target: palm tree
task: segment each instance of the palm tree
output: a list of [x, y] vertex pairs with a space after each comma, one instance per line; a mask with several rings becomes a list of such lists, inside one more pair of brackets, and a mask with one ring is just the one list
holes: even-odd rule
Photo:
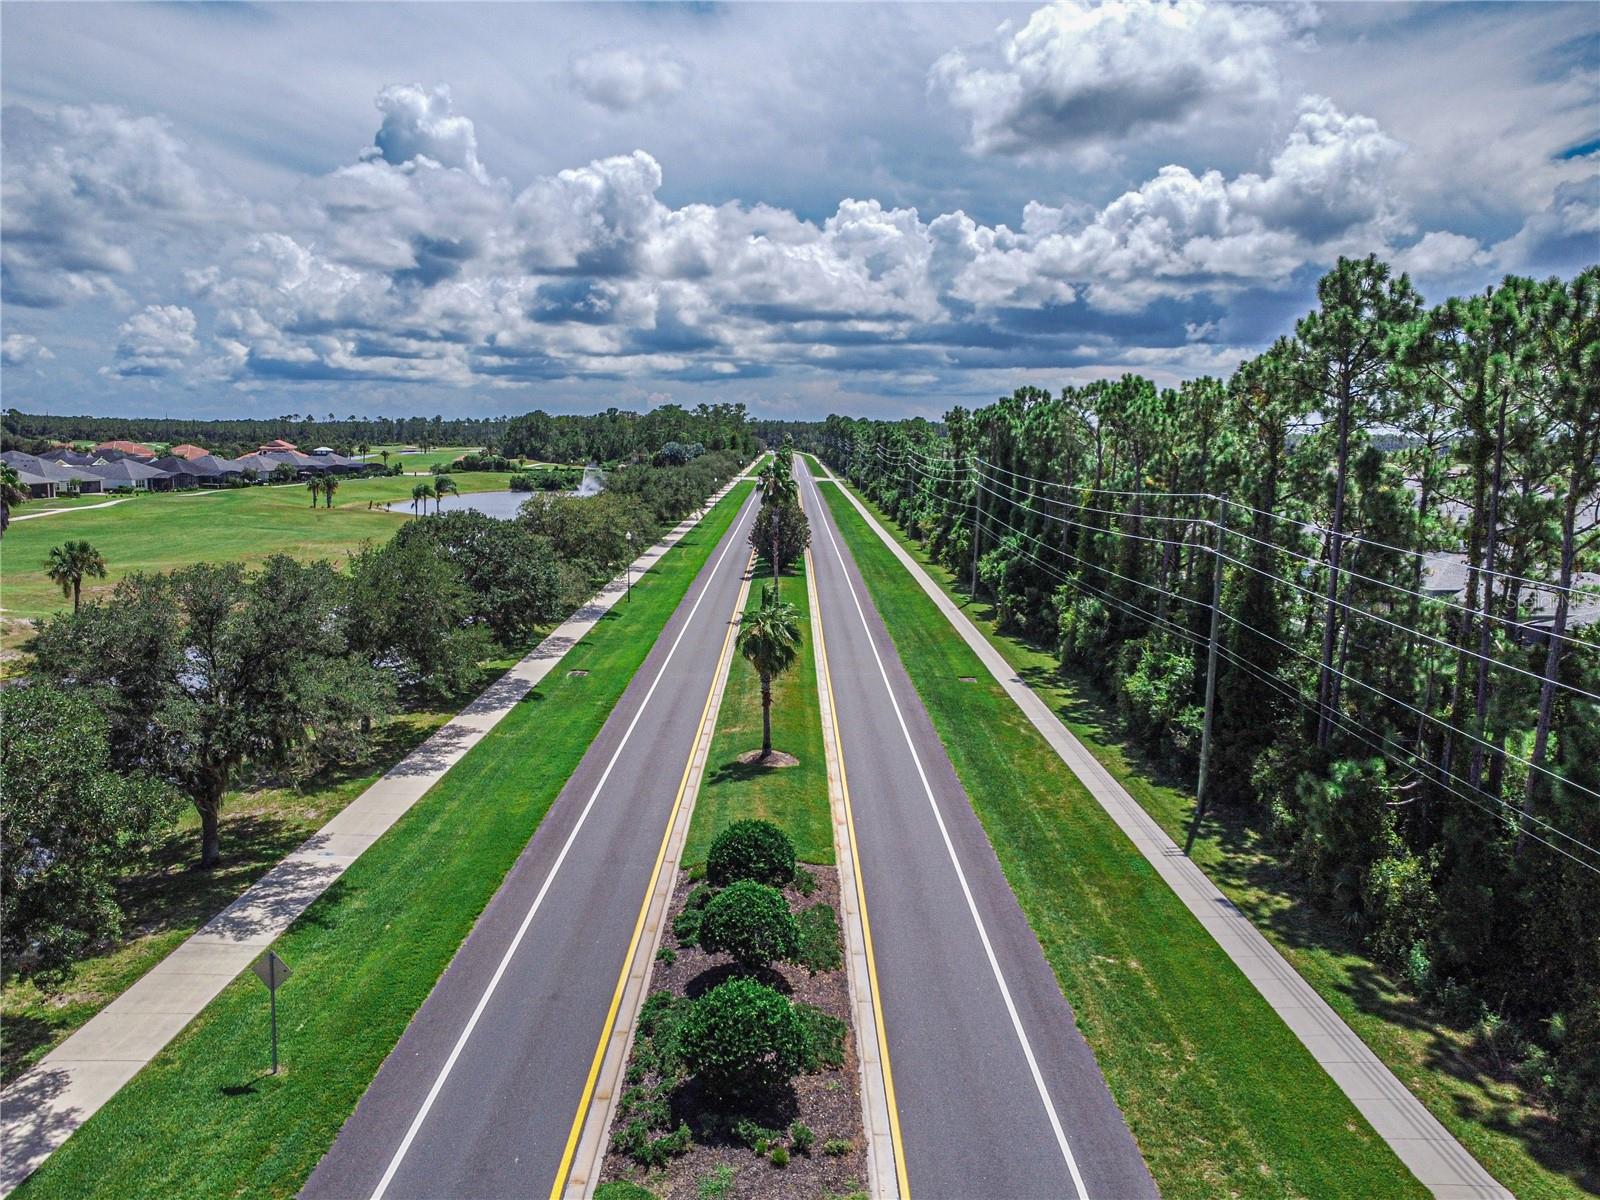
[[106, 578], [107, 567], [103, 556], [86, 540], [67, 542], [51, 549], [46, 565], [48, 577], [62, 588], [64, 597], [70, 595], [73, 601], [73, 612], [79, 612], [82, 581], [87, 577]]
[[368, 456], [370, 448], [368, 444], [363, 442], [363, 443], [358, 444], [356, 448], [360, 457], [364, 459]]
[[331, 473], [322, 480], [322, 489], [325, 500], [325, 507], [331, 509], [331, 503], [335, 492], [340, 485], [339, 480]]
[[384, 449], [379, 452], [386, 472], [389, 461], [391, 455], [391, 451], [387, 449]]
[[[758, 475], [758, 488], [762, 494], [762, 506], [798, 504], [798, 486], [792, 474], [791, 460], [789, 456], [778, 453]], [[775, 519], [771, 521], [772, 545], [769, 556], [773, 572], [773, 588], [777, 589], [779, 576], [778, 559], [779, 534], [781, 522]]]
[[307, 480], [306, 486], [311, 495], [311, 507], [315, 509], [319, 497], [323, 489], [323, 480], [319, 477], [314, 476]]
[[754, 667], [760, 677], [763, 714], [763, 738], [761, 760], [769, 758], [772, 752], [771, 721], [770, 712], [772, 700], [771, 689], [773, 680], [793, 666], [798, 657], [801, 638], [798, 609], [792, 604], [781, 601], [775, 588], [763, 587], [761, 605], [741, 617], [738, 650]]
[[20, 477], [15, 469], [8, 464], [0, 464], [0, 537], [9, 528], [11, 509], [28, 499], [28, 494], [21, 484]]
[[426, 500], [436, 497], [433, 486], [428, 483], [419, 483], [412, 488], [412, 507], [415, 516], [419, 502], [423, 505], [423, 511], [425, 512]]
[[433, 488], [436, 501], [436, 513], [442, 510], [442, 500], [446, 494], [459, 494], [459, 490], [453, 479], [446, 475], [440, 475], [435, 481]]

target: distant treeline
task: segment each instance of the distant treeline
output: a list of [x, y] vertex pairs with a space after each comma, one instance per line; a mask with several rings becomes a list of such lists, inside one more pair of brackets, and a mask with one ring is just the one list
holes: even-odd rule
[[35, 442], [131, 440], [172, 444], [193, 443], [212, 450], [256, 447], [274, 439], [284, 439], [306, 448], [325, 444], [345, 452], [361, 445], [497, 446], [505, 435], [509, 418], [377, 417], [318, 418], [313, 414], [294, 414], [267, 419], [205, 420], [196, 419], [37, 415], [10, 409], [3, 418], [4, 449], [27, 449]]
[[516, 417], [446, 419], [442, 417], [317, 418], [314, 414], [296, 414], [264, 420], [219, 420], [37, 415], [8, 409], [0, 425], [0, 448], [37, 452], [54, 442], [126, 440], [171, 444], [192, 443], [223, 454], [236, 454], [281, 437], [303, 448], [327, 445], [343, 454], [378, 445], [479, 446], [506, 456], [561, 463], [600, 462], [609, 464], [654, 457], [667, 443], [698, 444], [708, 451], [732, 451], [747, 458], [756, 452], [757, 438], [742, 403], [684, 406], [665, 404], [643, 413], [612, 408], [590, 415], [554, 415], [538, 410]]
[[500, 449], [507, 455], [559, 463], [591, 462], [614, 463], [633, 458], [653, 457], [667, 443], [698, 444], [708, 451], [734, 451], [748, 458], [755, 453], [756, 440], [743, 403], [699, 405], [692, 409], [665, 403], [643, 414], [614, 408], [592, 415], [554, 415], [538, 410], [509, 420]]

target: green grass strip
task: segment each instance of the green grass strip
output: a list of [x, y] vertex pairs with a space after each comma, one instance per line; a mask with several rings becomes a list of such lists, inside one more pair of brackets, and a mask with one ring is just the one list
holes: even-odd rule
[[1043, 739], [899, 562], [834, 487], [821, 488], [1007, 876], [1160, 1189], [1167, 1199], [1424, 1197], [1424, 1190]]
[[268, 1076], [268, 995], [253, 974], [245, 971], [129, 1084], [67, 1141], [15, 1195], [39, 1198], [292, 1196], [306, 1179], [536, 829], [753, 486], [743, 483], [651, 570], [634, 581], [632, 601], [617, 604], [526, 699], [483, 739], [280, 938], [274, 947], [296, 972], [279, 993], [282, 1074]]
[[[798, 607], [804, 643], [797, 664], [773, 683], [773, 748], [795, 755], [800, 764], [782, 769], [738, 763], [738, 755], [761, 746], [762, 722], [759, 678], [749, 663], [736, 653], [707, 761], [707, 772], [692, 818], [682, 860], [686, 867], [702, 864], [716, 835], [737, 819], [766, 819], [783, 828], [794, 842], [799, 861], [830, 866], [835, 860], [814, 653], [810, 643], [810, 612], [803, 560], [780, 578], [782, 598]], [[748, 608], [759, 606], [761, 586], [770, 583], [770, 574], [762, 576], [759, 572], [752, 585]]]
[[[1471, 1028], [1453, 1028], [1372, 960], [1336, 919], [1316, 909], [1306, 887], [1266, 844], [1246, 814], [1225, 807], [1210, 814], [1189, 856], [1462, 1145], [1521, 1200], [1571, 1200], [1600, 1195], [1600, 1173], [1588, 1167], [1545, 1110], [1527, 1096], [1503, 1067], [1474, 1046]], [[871, 502], [861, 498], [879, 522], [952, 599], [966, 607], [969, 619], [1077, 738], [1176, 842], [1185, 840], [1194, 806], [1193, 778], [1180, 779], [1145, 752], [1116, 711], [1083, 676], [1063, 671], [1052, 652], [998, 632], [992, 608], [970, 606], [956, 579]]]

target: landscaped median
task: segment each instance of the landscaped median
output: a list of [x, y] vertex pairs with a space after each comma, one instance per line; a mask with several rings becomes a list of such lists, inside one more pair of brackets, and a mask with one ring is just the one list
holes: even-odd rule
[[[747, 761], [762, 744], [761, 687], [752, 664], [735, 655], [667, 917], [668, 932], [653, 969], [612, 1130], [599, 1196], [617, 1199], [658, 1195], [749, 1196], [848, 1196], [862, 1192], [867, 1174], [854, 1037], [850, 1029], [852, 998], [844, 963], [838, 915], [841, 908], [813, 645], [803, 564], [781, 576], [781, 600], [794, 605], [803, 643], [794, 665], [772, 682], [772, 761]], [[758, 573], [746, 613], [761, 605], [760, 586], [771, 581]]]
[[1024, 911], [1054, 971], [1161, 1192], [1165, 1197], [1412, 1197], [1426, 1194], [1330, 1079], [1021, 713], [939, 611], [835, 488], [822, 492]]
[[268, 1075], [266, 994], [252, 974], [239, 977], [126, 1087], [59, 1149], [16, 1194], [27, 1197], [293, 1195], [314, 1167], [565, 783], [749, 492], [742, 483], [650, 571], [634, 579], [632, 602], [616, 605], [541, 683], [333, 885], [273, 947], [295, 970], [278, 997], [281, 1073]]
[[[771, 820], [792, 838], [800, 862], [830, 867], [835, 860], [814, 655], [810, 640], [810, 611], [803, 560], [779, 577], [781, 599], [796, 606], [806, 642], [794, 667], [773, 681], [773, 746], [798, 758], [798, 765], [776, 769], [757, 763], [740, 763], [740, 756], [761, 744], [762, 718], [759, 678], [747, 662], [735, 657], [707, 763], [707, 774], [697, 800], [683, 854], [685, 868], [703, 867], [712, 839], [733, 820], [752, 818]], [[758, 573], [752, 584], [747, 612], [759, 605], [761, 588], [771, 584], [770, 576]]]

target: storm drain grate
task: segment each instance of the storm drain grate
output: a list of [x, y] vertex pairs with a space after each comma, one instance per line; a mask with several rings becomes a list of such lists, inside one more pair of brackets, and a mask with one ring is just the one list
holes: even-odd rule
[[978, 680], [976, 676], [958, 676], [960, 682], [969, 683], [976, 683]]
[[590, 671], [583, 669], [572, 669], [567, 672], [568, 678], [577, 678], [586, 677]]

